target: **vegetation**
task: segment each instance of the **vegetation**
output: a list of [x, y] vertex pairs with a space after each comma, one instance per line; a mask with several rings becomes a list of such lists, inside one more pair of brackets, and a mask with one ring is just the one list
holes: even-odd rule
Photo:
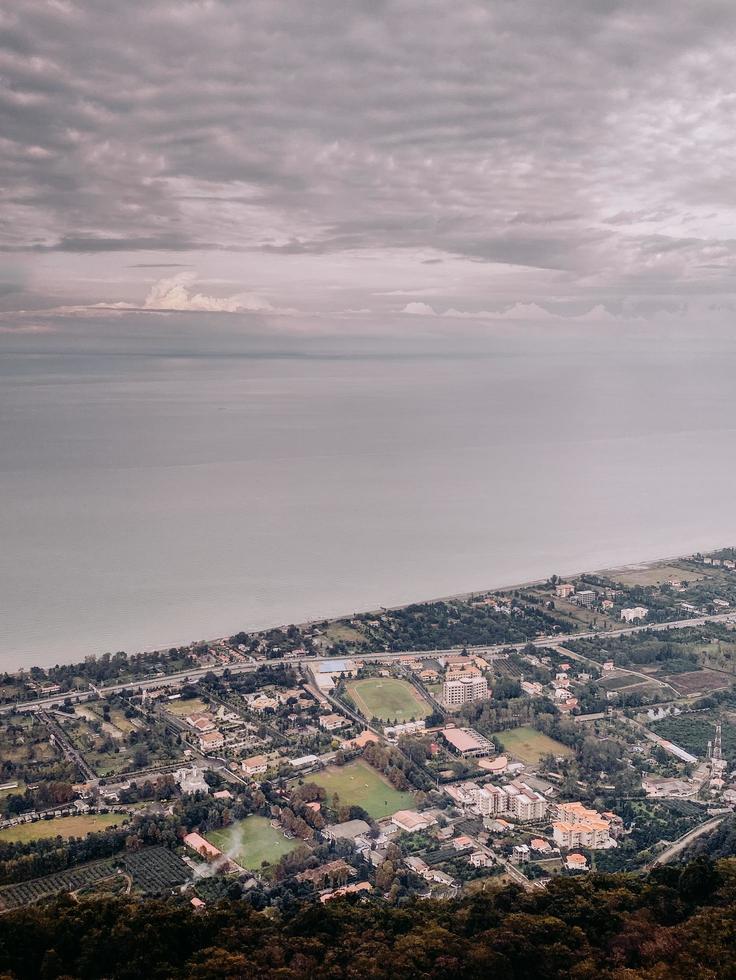
[[262, 866], [275, 864], [284, 855], [289, 853], [301, 842], [286, 838], [282, 830], [272, 827], [270, 819], [253, 814], [224, 828], [207, 832], [207, 838], [210, 842], [242, 867], [253, 871], [260, 870]]
[[550, 754], [556, 756], [571, 756], [573, 753], [569, 747], [528, 726], [522, 726], [497, 733], [494, 737], [500, 742], [505, 751], [529, 765], [537, 765], [544, 756]]
[[399, 810], [413, 805], [413, 796], [408, 792], [398, 790], [372, 766], [361, 760], [357, 760], [342, 767], [331, 767], [321, 772], [310, 775], [310, 781], [324, 787], [329, 801], [336, 795], [340, 804], [359, 806], [375, 819], [392, 814]]
[[736, 868], [731, 860], [714, 864], [704, 857], [685, 867], [664, 867], [645, 877], [595, 875], [554, 879], [546, 889], [522, 893], [517, 887], [492, 885], [468, 898], [448, 902], [426, 901], [395, 908], [338, 900], [325, 905], [297, 903], [275, 915], [261, 915], [245, 901], [224, 900], [198, 913], [184, 899], [138, 903], [118, 896], [77, 902], [64, 898], [0, 916], [0, 971], [17, 980], [61, 977], [130, 980], [143, 976], [204, 980], [241, 977], [278, 977], [282, 980], [300, 980], [304, 977], [428, 978], [503, 977], [509, 980], [580, 978], [711, 978], [733, 976], [736, 971]]
[[60, 837], [64, 839], [75, 837], [84, 837], [91, 833], [113, 825], [119, 825], [128, 819], [126, 813], [112, 813], [86, 814], [64, 817], [58, 817], [52, 820], [43, 820], [30, 823], [20, 824], [0, 830], [0, 841], [17, 842], [26, 842], [46, 838]]

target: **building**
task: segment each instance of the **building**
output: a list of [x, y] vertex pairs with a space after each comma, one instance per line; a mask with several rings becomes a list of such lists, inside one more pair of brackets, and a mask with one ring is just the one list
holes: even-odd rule
[[319, 757], [313, 754], [309, 754], [302, 757], [299, 757], [289, 760], [291, 766], [295, 769], [305, 769], [311, 767], [319, 762]]
[[621, 620], [628, 622], [634, 622], [642, 620], [646, 618], [648, 614], [648, 608], [641, 606], [636, 606], [634, 607], [622, 608], [620, 616]]
[[435, 818], [428, 814], [421, 814], [416, 811], [408, 810], [403, 810], [395, 813], [391, 818], [392, 823], [401, 830], [409, 833], [423, 830], [437, 822]]
[[591, 608], [595, 605], [597, 598], [595, 591], [591, 590], [583, 590], [574, 593], [570, 598], [578, 605], [587, 608]]
[[348, 751], [360, 749], [373, 742], [379, 742], [380, 740], [376, 734], [369, 730], [364, 730], [360, 735], [355, 738], [341, 742], [341, 747], [344, 751]]
[[442, 736], [452, 750], [458, 754], [478, 758], [494, 754], [495, 750], [494, 745], [481, 734], [470, 728], [446, 728], [441, 731]]
[[187, 724], [201, 734], [215, 730], [215, 723], [213, 717], [207, 713], [195, 713], [184, 718]]
[[558, 820], [552, 824], [553, 830], [553, 838], [558, 847], [570, 848], [577, 847], [586, 847], [590, 849], [598, 849], [616, 846], [610, 835], [610, 822], [596, 811], [588, 808], [578, 801], [574, 803], [558, 803], [556, 809]]
[[328, 826], [323, 831], [323, 835], [329, 839], [334, 841], [339, 840], [353, 840], [370, 831], [370, 825], [365, 821], [358, 819]]
[[607, 611], [613, 608], [614, 604], [613, 600], [606, 598], [601, 603], [601, 608], [606, 611]]
[[200, 749], [204, 752], [206, 752], [218, 749], [224, 746], [225, 742], [224, 736], [221, 732], [214, 730], [200, 735], [199, 738]]
[[412, 721], [390, 726], [384, 726], [384, 734], [390, 739], [397, 739], [402, 735], [411, 735], [424, 730], [426, 726], [425, 719]]
[[349, 723], [345, 717], [336, 713], [332, 713], [320, 716], [319, 721], [320, 727], [328, 731], [332, 731], [344, 727]]
[[479, 700], [488, 698], [489, 694], [487, 680], [480, 674], [479, 676], [464, 676], [454, 679], [446, 680], [443, 684], [442, 701], [448, 707], [453, 707]]
[[559, 583], [555, 589], [555, 593], [557, 597], [562, 598], [568, 598], [573, 594], [575, 590], [573, 585], [569, 583]]
[[186, 835], [183, 839], [183, 843], [200, 857], [208, 861], [215, 861], [223, 856], [222, 852], [199, 834], [194, 832]]
[[197, 769], [193, 767], [191, 768], [183, 768], [176, 770], [173, 774], [174, 780], [180, 788], [183, 794], [189, 794], [197, 792], [201, 792], [208, 793], [210, 788], [204, 778], [203, 774]]
[[331, 891], [324, 893], [320, 896], [320, 901], [324, 903], [338, 897], [344, 896], [349, 894], [371, 892], [374, 887], [367, 881], [359, 882], [342, 886]]
[[486, 770], [488, 772], [499, 775], [505, 772], [508, 767], [508, 759], [506, 755], [501, 755], [493, 759], [480, 759], [478, 763], [479, 768]]
[[268, 768], [268, 760], [266, 756], [262, 755], [256, 755], [242, 760], [241, 766], [242, 770], [246, 775], [251, 776], [265, 773]]
[[570, 853], [565, 859], [564, 865], [567, 870], [582, 872], [589, 870], [587, 859], [584, 855], [576, 853]]
[[521, 681], [520, 686], [523, 692], [532, 697], [537, 697], [543, 695], [543, 687], [541, 683], [537, 682]]
[[548, 803], [544, 796], [531, 788], [528, 784], [522, 782], [517, 784], [512, 783], [505, 788], [511, 800], [511, 811], [518, 822], [536, 822], [544, 819], [547, 812]]

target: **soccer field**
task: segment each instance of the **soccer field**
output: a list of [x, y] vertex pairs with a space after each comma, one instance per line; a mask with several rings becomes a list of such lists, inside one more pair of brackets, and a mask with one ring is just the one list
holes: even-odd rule
[[544, 754], [552, 753], [557, 756], [569, 756], [573, 754], [572, 750], [563, 744], [528, 726], [520, 727], [496, 733], [494, 737], [500, 741], [507, 753], [530, 765], [536, 765]]
[[360, 759], [341, 767], [330, 767], [320, 772], [308, 775], [307, 781], [316, 783], [326, 789], [329, 801], [335, 792], [338, 796], [341, 804], [362, 806], [375, 820], [393, 814], [399, 810], [412, 807], [414, 803], [413, 794], [395, 789], [382, 774]]
[[431, 708], [410, 683], [401, 679], [376, 677], [352, 681], [347, 684], [347, 691], [361, 712], [369, 721], [374, 717], [383, 722], [391, 722], [395, 720], [400, 723], [423, 718], [431, 714]]
[[269, 819], [256, 815], [252, 815], [236, 822], [226, 828], [208, 831], [205, 836], [208, 841], [225, 853], [231, 856], [234, 861], [242, 867], [253, 871], [260, 870], [264, 861], [273, 864], [304, 841], [294, 839], [287, 839], [280, 830], [273, 828]]

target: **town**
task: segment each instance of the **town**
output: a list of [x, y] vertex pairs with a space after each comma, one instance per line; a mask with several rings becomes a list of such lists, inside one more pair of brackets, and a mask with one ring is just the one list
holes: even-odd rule
[[241, 898], [260, 910], [308, 897], [324, 903], [340, 896], [397, 904], [409, 897], [455, 897], [511, 882], [526, 890], [543, 889], [553, 878], [596, 871], [643, 871], [694, 854], [710, 836], [733, 824], [736, 794], [736, 548], [539, 583], [231, 637], [133, 656], [118, 653], [77, 664], [4, 675], [0, 685], [0, 912], [58, 894], [180, 895], [196, 909], [225, 897]]

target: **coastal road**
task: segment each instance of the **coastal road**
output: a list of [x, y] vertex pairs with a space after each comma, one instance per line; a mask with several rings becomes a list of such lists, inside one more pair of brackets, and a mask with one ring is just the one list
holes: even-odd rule
[[[68, 692], [45, 698], [0, 706], [0, 714], [18, 711], [36, 711], [52, 707], [68, 698], [75, 704], [100, 696], [105, 696], [125, 690], [159, 690], [178, 686], [187, 681], [195, 682], [208, 674], [221, 675], [226, 671], [232, 674], [252, 672], [261, 666], [271, 666], [280, 664], [309, 667], [329, 659], [315, 656], [296, 660], [277, 658], [203, 667], [80, 691]], [[515, 644], [481, 645], [466, 647], [470, 654], [497, 656], [506, 651], [519, 651], [528, 646], [556, 648], [579, 639], [615, 637], [646, 631], [658, 631], [695, 627], [711, 622], [736, 622], [736, 612], [732, 611], [689, 619], [600, 631], [588, 631], [566, 634], [551, 634]], [[373, 662], [391, 662], [402, 658], [429, 659], [460, 654], [463, 647], [420, 651], [375, 652], [341, 659], [357, 659]]]

